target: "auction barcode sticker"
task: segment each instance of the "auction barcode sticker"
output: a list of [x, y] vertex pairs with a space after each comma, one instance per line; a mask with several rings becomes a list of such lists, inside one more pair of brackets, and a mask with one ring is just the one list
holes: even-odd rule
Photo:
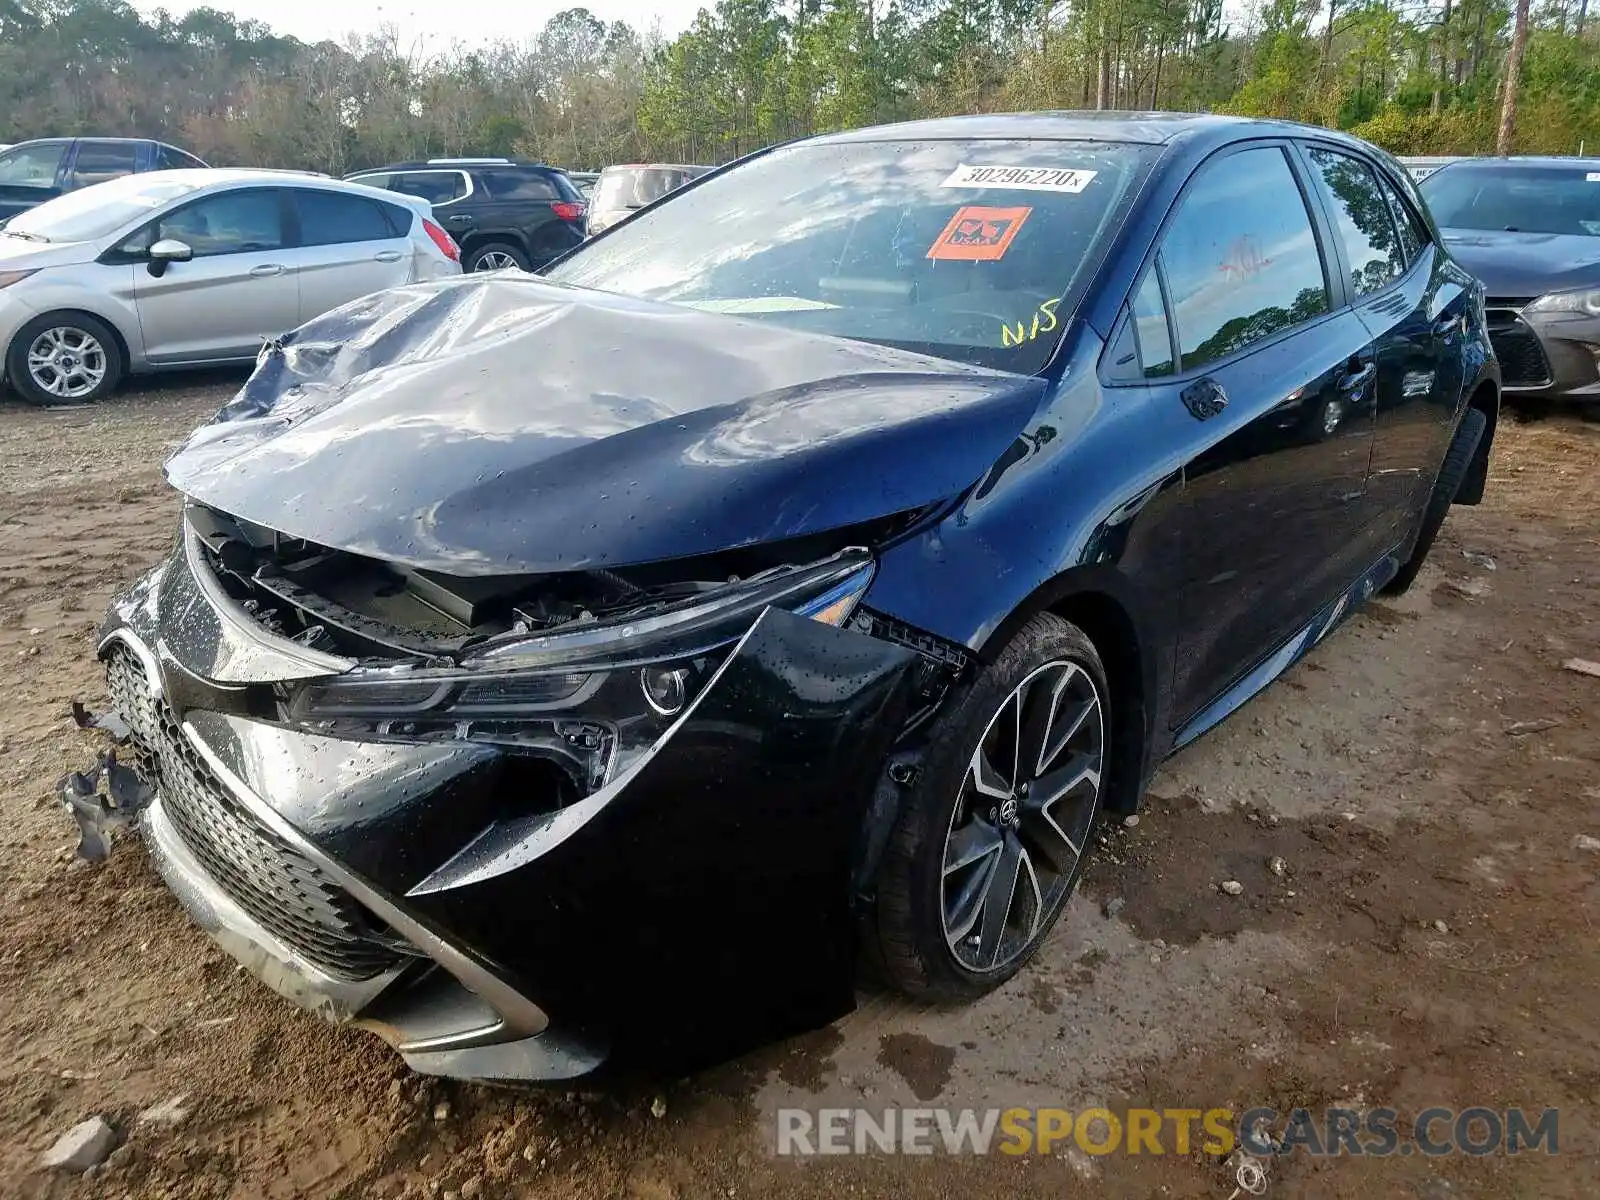
[[1096, 176], [1097, 171], [1080, 169], [970, 165], [962, 163], [942, 182], [941, 187], [1000, 187], [1023, 190], [1081, 193]]
[[1600, 182], [1600, 172], [1588, 172], [1586, 175], [1586, 182]]

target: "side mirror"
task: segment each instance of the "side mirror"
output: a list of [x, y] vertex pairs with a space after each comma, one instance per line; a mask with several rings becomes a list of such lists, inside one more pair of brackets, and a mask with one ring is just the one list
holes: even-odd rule
[[151, 275], [157, 277], [163, 276], [169, 265], [176, 262], [186, 262], [192, 259], [193, 251], [189, 245], [176, 239], [164, 238], [153, 243], [148, 251], [148, 270]]

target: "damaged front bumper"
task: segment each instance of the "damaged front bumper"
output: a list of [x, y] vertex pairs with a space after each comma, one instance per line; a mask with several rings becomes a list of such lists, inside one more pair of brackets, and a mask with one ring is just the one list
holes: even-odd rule
[[921, 657], [903, 646], [770, 607], [758, 615], [677, 718], [623, 770], [579, 796], [554, 796], [540, 749], [462, 739], [409, 739], [401, 726], [367, 736], [310, 729], [289, 717], [284, 685], [342, 674], [354, 664], [274, 634], [244, 612], [182, 549], [114, 603], [98, 643], [127, 742], [119, 761], [150, 786], [139, 818], [155, 862], [186, 909], [227, 951], [282, 995], [331, 1019], [377, 1031], [418, 1071], [475, 1079], [562, 1080], [621, 1063], [687, 1068], [835, 1019], [853, 1006], [855, 896], [863, 844], [881, 839], [883, 815], [873, 808], [886, 757], [912, 706]]

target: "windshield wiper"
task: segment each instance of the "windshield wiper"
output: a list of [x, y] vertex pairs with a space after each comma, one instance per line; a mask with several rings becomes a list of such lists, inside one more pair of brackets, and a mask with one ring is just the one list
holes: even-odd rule
[[11, 237], [35, 242], [48, 243], [50, 239], [42, 235], [5, 228], [0, 228], [0, 234]]

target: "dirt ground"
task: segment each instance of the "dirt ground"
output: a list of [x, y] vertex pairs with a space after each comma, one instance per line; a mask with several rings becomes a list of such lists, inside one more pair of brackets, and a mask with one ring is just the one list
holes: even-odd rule
[[[1600, 1193], [1600, 939], [1600, 855], [1576, 840], [1600, 832], [1600, 680], [1562, 668], [1569, 657], [1600, 658], [1600, 425], [1564, 415], [1502, 425], [1487, 504], [1453, 513], [1428, 570], [1407, 598], [1372, 604], [1242, 714], [1164, 768], [1137, 827], [1110, 829], [1083, 888], [1039, 961], [996, 995], [964, 1011], [929, 1010], [876, 994], [839, 1025], [693, 1078], [596, 1094], [502, 1092], [412, 1077], [378, 1041], [299, 1013], [234, 968], [186, 919], [132, 840], [100, 868], [72, 860], [73, 830], [52, 799], [52, 783], [96, 749], [67, 717], [69, 700], [103, 695], [88, 638], [111, 592], [163, 553], [176, 513], [157, 469], [166, 452], [239, 382], [227, 377], [145, 386], [93, 410], [45, 413], [0, 400], [0, 893], [0, 1195], [26, 1197], [672, 1197], [1229, 1196], [1234, 1183], [1216, 1159], [1192, 1155], [779, 1159], [772, 1152], [777, 1107], [888, 1104], [1227, 1107], [1489, 1105], [1560, 1109], [1560, 1155], [1274, 1161], [1271, 1196], [1591, 1197]], [[38, 1156], [66, 1128], [95, 1113], [115, 1124], [123, 1143], [103, 1169], [85, 1179], [36, 1171]], [[180, 1097], [181, 1121], [140, 1121], [141, 1110]]]

